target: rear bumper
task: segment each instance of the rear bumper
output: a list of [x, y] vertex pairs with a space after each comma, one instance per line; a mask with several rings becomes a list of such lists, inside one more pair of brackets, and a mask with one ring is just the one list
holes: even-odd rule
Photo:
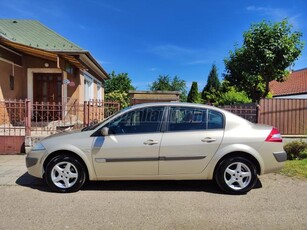
[[278, 171], [283, 168], [284, 164], [287, 159], [287, 154], [284, 149], [283, 147], [283, 143], [281, 142], [264, 142], [264, 143], [259, 150], [260, 155], [262, 159], [260, 160], [261, 173], [259, 174], [263, 174], [270, 173]]
[[283, 162], [287, 160], [287, 153], [284, 151], [280, 152], [274, 152], [273, 154], [277, 162]]

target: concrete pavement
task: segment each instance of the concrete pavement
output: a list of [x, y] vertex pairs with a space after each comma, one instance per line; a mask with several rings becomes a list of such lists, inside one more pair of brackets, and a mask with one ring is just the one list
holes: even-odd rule
[[27, 173], [27, 169], [25, 163], [25, 155], [0, 155], [0, 186], [24, 185], [39, 185], [44, 183], [43, 180], [38, 179], [31, 176]]
[[198, 229], [277, 229], [283, 230], [294, 229], [306, 229], [307, 223], [307, 180], [290, 178], [279, 174], [268, 174], [260, 177], [261, 185], [258, 189], [254, 189], [245, 195], [239, 196], [224, 195], [215, 184], [209, 181], [126, 181], [91, 182], [84, 186], [79, 192], [67, 194], [52, 193], [43, 180], [36, 179], [27, 174], [23, 155], [19, 156], [0, 156], [0, 193], [1, 197], [0, 220], [0, 229], [11, 230], [20, 229], [24, 230], [85, 229], [145, 229], [154, 230], [185, 229], [189, 230]]

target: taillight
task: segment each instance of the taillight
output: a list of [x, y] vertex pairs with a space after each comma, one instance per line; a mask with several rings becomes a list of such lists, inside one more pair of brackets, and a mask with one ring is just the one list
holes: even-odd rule
[[274, 128], [273, 127], [270, 133], [266, 139], [265, 141], [268, 142], [282, 142], [282, 138], [280, 133], [278, 129]]

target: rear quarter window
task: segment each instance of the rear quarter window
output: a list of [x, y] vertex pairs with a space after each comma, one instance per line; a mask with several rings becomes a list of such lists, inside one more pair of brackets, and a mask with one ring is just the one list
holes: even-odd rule
[[217, 111], [211, 110], [209, 110], [208, 113], [208, 123], [207, 125], [208, 129], [223, 129], [224, 127], [224, 118], [223, 114]]

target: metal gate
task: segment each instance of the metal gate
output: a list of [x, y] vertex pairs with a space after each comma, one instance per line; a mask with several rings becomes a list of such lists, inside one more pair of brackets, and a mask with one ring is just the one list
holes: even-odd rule
[[21, 100], [17, 101], [18, 100], [7, 100], [3, 101], [0, 101], [0, 154], [14, 154], [24, 152], [24, 144], [26, 132], [25, 133], [26, 102]]

